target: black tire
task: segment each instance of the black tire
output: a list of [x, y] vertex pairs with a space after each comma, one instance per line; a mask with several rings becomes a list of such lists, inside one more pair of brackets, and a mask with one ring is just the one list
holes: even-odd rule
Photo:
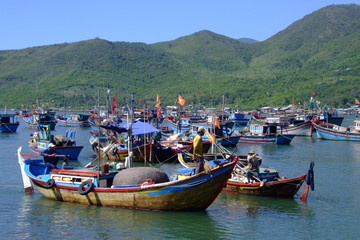
[[[92, 181], [88, 180], [87, 180], [83, 182], [82, 182], [79, 187], [78, 190], [79, 194], [81, 195], [85, 195], [89, 193], [93, 188], [93, 186], [94, 186]], [[88, 188], [85, 188], [86, 185], [88, 185]]]
[[46, 182], [45, 187], [47, 189], [49, 189], [55, 186], [55, 180], [54, 179], [50, 179]]
[[119, 148], [115, 147], [112, 149], [112, 156], [113, 156], [117, 155], [118, 149]]

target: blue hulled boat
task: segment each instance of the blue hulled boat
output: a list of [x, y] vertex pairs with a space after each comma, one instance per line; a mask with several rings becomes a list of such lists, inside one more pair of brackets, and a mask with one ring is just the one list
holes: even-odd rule
[[360, 119], [355, 119], [354, 121], [355, 125], [352, 127], [342, 127], [338, 125], [327, 123], [322, 123], [318, 121], [312, 123], [316, 131], [317, 137], [317, 138], [330, 140], [351, 141], [360, 141]]
[[19, 123], [17, 119], [15, 114], [0, 114], [0, 132], [14, 133], [16, 132], [19, 125]]
[[77, 146], [75, 138], [76, 131], [66, 131], [64, 136], [62, 135], [56, 135], [58, 136], [51, 135], [50, 125], [40, 125], [37, 132], [34, 133], [29, 141], [29, 146], [32, 152], [39, 154], [44, 150], [49, 148], [50, 143], [56, 146], [54, 148], [57, 155], [67, 155], [73, 160], [77, 160], [80, 153], [84, 146]]
[[170, 180], [166, 173], [157, 168], [142, 167], [128, 168], [116, 171], [109, 170], [108, 168], [96, 169], [90, 169], [84, 168], [68, 170], [53, 169], [53, 170], [48, 169], [41, 159], [25, 159], [21, 153], [21, 146], [18, 150], [18, 160], [23, 178], [24, 186], [27, 192], [32, 192], [33, 186], [46, 198], [53, 200], [59, 201], [92, 205], [117, 207], [134, 209], [176, 211], [193, 210], [205, 210], [214, 201], [221, 191], [231, 174], [236, 163], [237, 158], [233, 158], [221, 165], [217, 165], [206, 171], [201, 172], [185, 179]]
[[243, 129], [240, 133], [239, 143], [266, 144], [280, 144], [285, 145], [290, 144], [295, 135], [287, 134], [286, 135], [277, 133], [278, 126], [262, 122], [253, 122], [249, 123], [249, 128]]

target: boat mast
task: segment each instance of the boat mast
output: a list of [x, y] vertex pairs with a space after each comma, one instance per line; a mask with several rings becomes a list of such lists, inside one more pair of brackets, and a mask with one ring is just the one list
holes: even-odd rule
[[132, 157], [133, 159], [132, 144], [133, 139], [132, 137], [132, 133], [133, 115], [133, 109], [134, 97], [134, 93], [131, 93], [131, 101], [128, 116], [129, 117], [128, 124], [128, 156], [126, 160], [125, 165], [126, 167], [130, 168], [134, 165], [133, 164]]
[[98, 111], [98, 121], [96, 121], [98, 129], [98, 174], [99, 172], [98, 176], [100, 177], [100, 168], [101, 170], [100, 163], [101, 159], [100, 148], [101, 147], [100, 144], [100, 88], [98, 91], [98, 101], [97, 105]]

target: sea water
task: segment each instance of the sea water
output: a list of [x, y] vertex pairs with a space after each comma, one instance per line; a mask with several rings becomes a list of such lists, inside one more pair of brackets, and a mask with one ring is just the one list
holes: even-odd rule
[[[355, 239], [359, 238], [360, 212], [360, 142], [332, 141], [306, 137], [295, 137], [290, 145], [256, 145], [248, 144], [238, 145], [235, 151], [243, 155], [253, 148], [263, 159], [263, 166], [276, 168], [280, 174], [289, 178], [296, 177], [307, 172], [311, 161], [315, 162], [315, 191], [310, 192], [306, 203], [300, 201], [298, 194], [292, 199], [283, 199], [248, 196], [226, 193], [222, 193], [206, 211], [194, 212], [169, 212], [134, 210], [106, 207], [90, 206], [53, 201], [43, 198], [37, 191], [32, 195], [25, 195], [16, 153], [19, 146], [23, 146], [23, 152], [30, 153], [27, 142], [34, 130], [28, 129], [22, 121], [17, 132], [13, 134], [0, 133], [1, 178], [0, 191], [0, 225], [1, 239], [145, 239]], [[94, 158], [89, 142], [91, 128], [75, 128], [78, 145], [85, 145], [79, 160], [70, 163], [83, 166]], [[168, 172], [181, 166], [176, 163], [162, 164], [152, 163]], [[68, 128], [57, 126], [54, 135], [63, 135]], [[354, 117], [346, 115], [343, 126], [351, 125]]]

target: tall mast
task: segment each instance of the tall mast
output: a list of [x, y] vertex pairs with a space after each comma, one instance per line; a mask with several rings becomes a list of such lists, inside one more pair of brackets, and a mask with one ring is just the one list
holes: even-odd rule
[[128, 117], [129, 115], [128, 128], [128, 159], [126, 168], [127, 167], [132, 167], [133, 163], [132, 158], [133, 158], [132, 145], [132, 141], [133, 141], [132, 137], [132, 133], [133, 115], [133, 109], [134, 97], [134, 93], [131, 93], [131, 100], [129, 112]]

